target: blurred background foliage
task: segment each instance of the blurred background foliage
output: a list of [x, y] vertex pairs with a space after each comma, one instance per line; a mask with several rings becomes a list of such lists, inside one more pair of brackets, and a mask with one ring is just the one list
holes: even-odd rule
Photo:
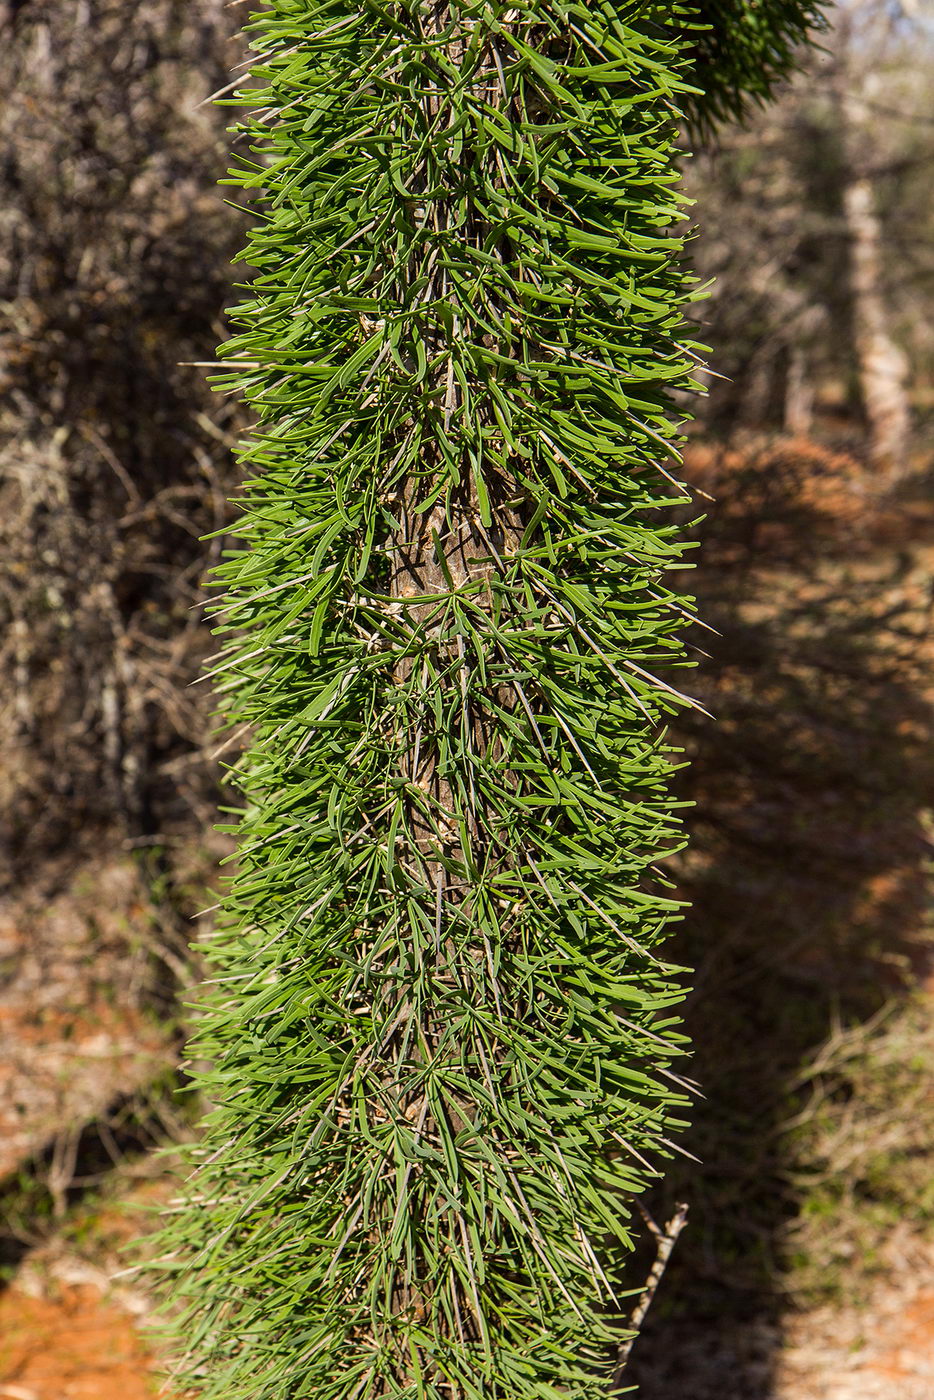
[[[646, 1400], [767, 1400], [786, 1393], [782, 1353], [796, 1310], [840, 1306], [908, 1273], [934, 1291], [934, 1134], [930, 859], [934, 438], [934, 5], [850, 0], [778, 103], [694, 142], [684, 167], [700, 230], [692, 247], [700, 282], [714, 285], [697, 307], [698, 337], [712, 348], [708, 398], [692, 405], [685, 474], [698, 491], [696, 589], [709, 633], [698, 629], [695, 689], [718, 722], [683, 721], [694, 844], [675, 872], [692, 905], [672, 955], [699, 970], [689, 1014], [702, 1093], [684, 1161], [649, 1205], [661, 1214], [684, 1197], [692, 1212], [632, 1366]], [[151, 1145], [188, 1130], [179, 1057], [185, 1019], [179, 990], [197, 978], [190, 942], [225, 848], [213, 833], [223, 758], [205, 687], [190, 685], [213, 646], [201, 619], [206, 575], [223, 546], [240, 409], [205, 385], [235, 279], [245, 215], [216, 191], [228, 157], [224, 110], [206, 102], [243, 58], [238, 7], [216, 0], [9, 0], [0, 5], [0, 936], [0, 1257], [10, 1277], [67, 1294], [76, 1276], [114, 1287], [114, 1199], [162, 1200], [169, 1191]]]

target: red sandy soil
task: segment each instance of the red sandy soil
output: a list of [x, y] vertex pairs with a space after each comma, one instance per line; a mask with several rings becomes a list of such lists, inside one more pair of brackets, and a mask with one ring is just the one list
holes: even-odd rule
[[60, 1286], [54, 1298], [33, 1297], [13, 1286], [0, 1296], [0, 1400], [153, 1400], [158, 1388], [149, 1356], [127, 1311], [109, 1301], [92, 1285]]
[[[931, 1400], [934, 1395], [934, 1288], [902, 1283], [900, 1287], [889, 1287], [881, 1295], [867, 1301], [867, 1309], [843, 1313], [830, 1309], [801, 1317], [787, 1331], [775, 1392], [775, 1400]], [[925, 1278], [931, 1280], [931, 1260]]]

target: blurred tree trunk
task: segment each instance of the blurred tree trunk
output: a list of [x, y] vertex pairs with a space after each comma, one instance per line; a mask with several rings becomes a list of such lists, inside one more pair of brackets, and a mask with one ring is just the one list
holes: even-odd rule
[[880, 226], [871, 182], [864, 177], [848, 181], [843, 190], [843, 205], [850, 245], [850, 286], [860, 391], [869, 433], [869, 446], [872, 463], [882, 471], [889, 484], [907, 474], [910, 413], [907, 386], [909, 368], [907, 358], [890, 333], [882, 282]]
[[794, 436], [808, 436], [812, 432], [814, 400], [813, 384], [809, 371], [808, 359], [804, 348], [796, 342], [789, 346], [787, 360], [784, 401], [784, 427], [786, 432]]
[[873, 181], [867, 168], [866, 154], [872, 115], [865, 100], [866, 85], [872, 81], [863, 51], [857, 55], [848, 23], [841, 24], [841, 60], [838, 70], [838, 96], [844, 160], [841, 199], [849, 252], [848, 278], [856, 365], [861, 404], [866, 420], [870, 460], [888, 486], [907, 475], [911, 417], [908, 387], [910, 366], [904, 352], [894, 339], [884, 285], [883, 236]]

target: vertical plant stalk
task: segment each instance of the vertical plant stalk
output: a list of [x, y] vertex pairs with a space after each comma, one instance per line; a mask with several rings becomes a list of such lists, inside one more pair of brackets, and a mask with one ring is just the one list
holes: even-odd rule
[[[424, 629], [437, 637], [452, 670], [446, 688], [460, 688], [464, 711], [464, 735], [475, 753], [491, 761], [496, 749], [496, 726], [471, 702], [463, 676], [467, 665], [463, 637], [444, 639], [438, 604], [422, 601], [481, 585], [476, 605], [489, 612], [493, 597], [488, 581], [518, 545], [522, 532], [521, 514], [505, 500], [517, 487], [497, 474], [484, 483], [485, 507], [481, 505], [475, 476], [471, 473], [441, 502], [432, 506], [425, 482], [405, 481], [401, 491], [401, 527], [394, 549], [391, 595], [398, 601], [411, 633]], [[426, 884], [436, 889], [438, 902], [457, 905], [463, 917], [472, 918], [470, 902], [463, 902], [451, 873], [451, 859], [457, 844], [457, 800], [449, 781], [439, 773], [439, 754], [425, 741], [422, 720], [416, 717], [406, 766], [417, 800], [407, 803], [406, 824], [420, 857]], [[456, 312], [448, 327], [428, 333], [428, 361], [438, 367], [434, 391], [443, 404], [443, 430], [446, 434], [464, 410], [464, 393], [456, 372], [457, 346], [463, 330]], [[425, 35], [438, 42], [446, 67], [462, 71], [475, 22], [445, 3], [434, 5], [424, 26]], [[487, 34], [473, 64], [471, 87], [475, 97], [510, 121], [502, 62], [494, 34]], [[450, 227], [453, 210], [444, 196], [418, 203], [417, 216], [440, 240]], [[427, 89], [423, 101], [426, 130], [442, 127], [447, 114], [444, 89]], [[474, 791], [466, 816], [471, 840], [482, 843], [484, 823]], [[452, 291], [446, 268], [434, 269], [428, 291], [446, 303]], [[464, 232], [476, 254], [489, 232], [489, 227], [473, 217]], [[488, 348], [508, 356], [515, 349], [489, 332], [481, 338]], [[512, 686], [505, 685], [496, 690], [499, 704], [513, 710], [517, 700]], [[431, 175], [428, 160], [413, 181], [423, 198], [428, 191]], [[487, 432], [496, 430], [487, 405], [475, 405]], [[410, 661], [404, 657], [396, 671], [402, 684], [410, 677]], [[508, 239], [499, 239], [496, 255], [509, 258]], [[444, 460], [435, 451], [435, 472], [444, 473]], [[479, 950], [480, 955], [489, 957], [489, 944]]]
[[216, 970], [192, 1052], [213, 1066], [199, 1081], [213, 1104], [165, 1259], [190, 1356], [179, 1377], [209, 1400], [538, 1400], [605, 1396], [627, 1328], [624, 1303], [634, 1201], [658, 1174], [684, 1110], [681, 970], [664, 961], [663, 944], [681, 910], [657, 864], [683, 841], [664, 726], [687, 701], [672, 679], [691, 605], [673, 577], [684, 551], [666, 508], [682, 500], [671, 393], [692, 387], [697, 352], [682, 324], [693, 285], [681, 262], [683, 214], [675, 157], [690, 27], [680, 8], [640, 3], [351, 3], [347, 0], [273, 0], [249, 26], [256, 51], [245, 163], [234, 178], [266, 192], [246, 256], [255, 273], [229, 346], [229, 385], [250, 399], [258, 425], [242, 456], [254, 468], [218, 611], [231, 636], [215, 671], [228, 719], [253, 735], [233, 775], [243, 794], [237, 867], [209, 953]]

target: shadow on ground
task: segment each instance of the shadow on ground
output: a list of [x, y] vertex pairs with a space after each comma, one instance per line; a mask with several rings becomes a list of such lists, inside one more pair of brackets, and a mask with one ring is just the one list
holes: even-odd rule
[[[677, 938], [674, 957], [698, 969], [687, 1018], [696, 1044], [695, 1074], [705, 1093], [685, 1144], [703, 1163], [677, 1166], [653, 1206], [661, 1217], [683, 1195], [692, 1214], [626, 1377], [647, 1400], [771, 1400], [784, 1317], [803, 1289], [812, 1298], [846, 1286], [845, 1275], [871, 1268], [878, 1241], [864, 1220], [876, 1221], [878, 1236], [907, 1204], [916, 1175], [930, 1172], [930, 1147], [898, 1113], [861, 1104], [852, 1078], [885, 1028], [884, 1011], [930, 977], [931, 942], [925, 939], [924, 897], [929, 857], [923, 814], [932, 792], [929, 608], [934, 570], [934, 512], [924, 500], [884, 505], [874, 499], [856, 462], [805, 443], [788, 443], [748, 452], [698, 451], [688, 470], [719, 502], [701, 528], [700, 614], [722, 634], [698, 639], [715, 657], [701, 666], [694, 689], [718, 722], [692, 718], [682, 732], [692, 763], [686, 792], [695, 802], [693, 848], [678, 874], [693, 910]], [[914, 1072], [896, 1064], [888, 1078]]]

